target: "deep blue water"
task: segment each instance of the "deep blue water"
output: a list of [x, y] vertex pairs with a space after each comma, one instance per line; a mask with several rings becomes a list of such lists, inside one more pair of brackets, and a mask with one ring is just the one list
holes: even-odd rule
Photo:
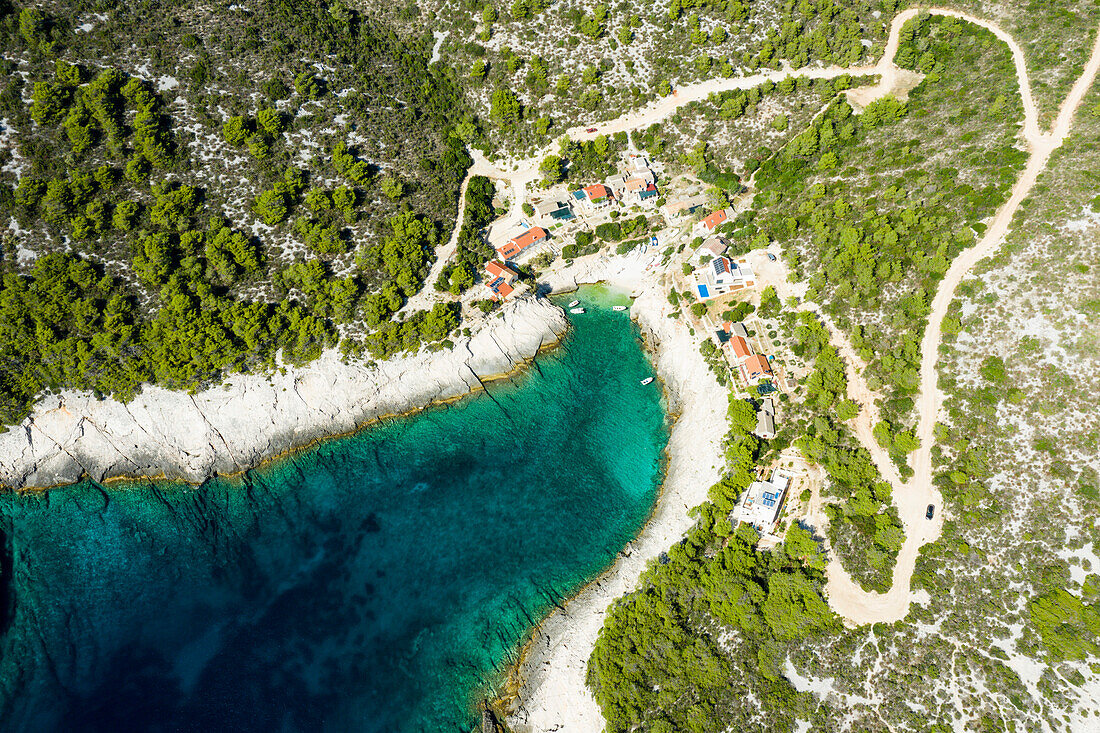
[[550, 605], [602, 570], [647, 518], [659, 485], [667, 433], [658, 384], [638, 384], [651, 371], [627, 315], [606, 307], [615, 295], [594, 287], [577, 294], [588, 308], [563, 346], [540, 357], [533, 368], [476, 396], [333, 440], [233, 479], [214, 480], [198, 488], [161, 482], [100, 487], [88, 482], [36, 495], [0, 497], [0, 520], [12, 550], [11, 566], [3, 568], [14, 602], [0, 660], [0, 729], [8, 731], [209, 731], [451, 731], [473, 727], [473, 704]]

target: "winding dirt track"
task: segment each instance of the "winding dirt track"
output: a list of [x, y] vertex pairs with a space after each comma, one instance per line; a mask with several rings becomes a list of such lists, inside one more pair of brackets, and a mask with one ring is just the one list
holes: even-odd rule
[[[960, 18], [985, 28], [1007, 44], [1013, 57], [1025, 115], [1023, 136], [1030, 150], [1029, 159], [1009, 198], [997, 212], [980, 242], [954, 260], [935, 295], [921, 347], [920, 392], [917, 404], [919, 415], [917, 434], [921, 446], [910, 459], [915, 474], [902, 486], [895, 483], [894, 498], [905, 527], [906, 537], [895, 566], [891, 590], [884, 594], [864, 592], [842, 569], [834, 556], [829, 565], [827, 590], [830, 605], [849, 622], [855, 624], [898, 621], [907, 615], [911, 599], [910, 584], [920, 547], [938, 538], [943, 527], [942, 497], [932, 483], [933, 476], [931, 450], [934, 443], [934, 430], [943, 401], [943, 394], [938, 385], [937, 363], [942, 336], [942, 323], [959, 284], [977, 263], [995, 252], [1008, 232], [1013, 216], [1046, 167], [1052, 152], [1062, 144], [1071, 128], [1073, 116], [1100, 69], [1100, 32], [1095, 41], [1089, 61], [1060, 108], [1052, 130], [1044, 133], [1040, 129], [1022, 50], [1013, 38], [991, 23], [951, 9], [928, 8], [933, 14]], [[887, 58], [897, 51], [896, 39], [902, 24], [921, 10], [911, 9], [894, 18]], [[927, 521], [923, 515], [928, 504], [934, 504], [938, 510], [935, 521]], [[861, 434], [861, 438], [874, 455], [874, 440], [868, 445]]]
[[[947, 7], [908, 8], [893, 18], [884, 54], [875, 66], [786, 69], [730, 79], [714, 79], [678, 88], [675, 93], [611, 121], [570, 128], [566, 134], [574, 140], [588, 140], [598, 136], [641, 129], [666, 119], [684, 105], [723, 91], [752, 88], [766, 81], [777, 82], [788, 77], [833, 78], [844, 74], [880, 76], [878, 84], [859, 90], [864, 103], [906, 87], [914, 73], [897, 67], [893, 61], [900, 44], [900, 33], [905, 23], [922, 13], [958, 18], [986, 29], [1007, 45], [1012, 55], [1024, 112], [1022, 134], [1031, 155], [1007, 202], [997, 211], [980, 243], [955, 258], [934, 298], [921, 347], [918, 437], [921, 446], [910, 459], [915, 473], [908, 482], [903, 482], [886, 452], [873, 440], [872, 429], [878, 420], [878, 410], [862, 376], [863, 363], [843, 333], [812, 303], [803, 303], [802, 309], [818, 312], [830, 332], [831, 342], [845, 360], [849, 386], [847, 395], [861, 405], [860, 415], [850, 423], [858, 439], [869, 451], [883, 478], [890, 483], [906, 536], [895, 566], [891, 590], [884, 594], [865, 592], [853, 581], [833, 555], [827, 569], [827, 595], [834, 610], [852, 624], [896, 621], [906, 617], [911, 599], [910, 583], [920, 547], [938, 538], [942, 528], [942, 510], [932, 522], [924, 518], [928, 503], [942, 507], [942, 498], [932, 483], [931, 451], [934, 429], [943, 400], [936, 369], [944, 319], [957, 287], [977, 263], [994, 252], [1002, 242], [1015, 213], [1047, 165], [1052, 152], [1062, 144], [1071, 127], [1073, 116], [1100, 69], [1100, 32], [1085, 69], [1062, 104], [1051, 132], [1041, 131], [1022, 48], [1009, 34], [991, 22]], [[468, 176], [479, 175], [512, 183], [514, 201], [503, 225], [515, 225], [521, 216], [520, 207], [528, 187], [540, 178], [538, 167], [543, 157], [556, 151], [557, 143], [551, 143], [528, 159], [491, 164], [476, 151]], [[434, 276], [452, 254], [464, 212], [462, 199], [456, 231], [433, 267]], [[428, 303], [422, 297], [417, 306]]]

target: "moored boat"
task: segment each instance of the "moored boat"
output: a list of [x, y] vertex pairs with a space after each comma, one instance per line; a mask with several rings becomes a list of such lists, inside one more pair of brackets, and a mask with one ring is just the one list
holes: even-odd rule
[[575, 307], [577, 308], [572, 308], [570, 309], [570, 313], [577, 314], [583, 314], [585, 313], [585, 309], [581, 307]]
[[579, 300], [575, 300], [568, 304], [570, 308], [574, 308], [580, 305], [580, 301]]
[[649, 377], [642, 380], [641, 380], [640, 384], [644, 386], [649, 384], [653, 382], [655, 378], [651, 377]]
[[623, 311], [627, 310], [627, 306], [618, 305], [614, 305], [616, 306], [612, 306], [612, 310], [615, 311]]

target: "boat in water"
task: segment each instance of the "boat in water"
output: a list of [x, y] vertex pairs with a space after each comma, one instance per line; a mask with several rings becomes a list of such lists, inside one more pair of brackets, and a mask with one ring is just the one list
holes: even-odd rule
[[616, 306], [612, 306], [612, 310], [615, 311], [625, 311], [627, 310], [627, 306], [619, 305], [614, 305]]
[[580, 301], [579, 300], [575, 300], [568, 304], [570, 308], [574, 308], [580, 305]]
[[577, 314], [583, 314], [585, 313], [585, 309], [581, 307], [576, 307], [574, 308], [570, 308], [570, 313]]
[[641, 380], [640, 384], [644, 386], [649, 384], [653, 382], [655, 378], [651, 377], [649, 377], [642, 380]]

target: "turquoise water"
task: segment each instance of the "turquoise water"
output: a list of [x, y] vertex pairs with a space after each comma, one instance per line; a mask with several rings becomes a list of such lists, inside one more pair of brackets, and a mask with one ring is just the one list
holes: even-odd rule
[[491, 385], [488, 392], [338, 439], [235, 478], [193, 487], [161, 482], [103, 488], [87, 482], [38, 495], [0, 497], [0, 525], [11, 547], [10, 564], [0, 568], [11, 600], [0, 659], [0, 730], [434, 731], [467, 730], [473, 726], [472, 704], [551, 604], [603, 569], [646, 520], [659, 486], [667, 429], [658, 384], [639, 385], [651, 372], [627, 315], [606, 307], [623, 296], [592, 287], [577, 295], [587, 307], [565, 344], [515, 379]]

